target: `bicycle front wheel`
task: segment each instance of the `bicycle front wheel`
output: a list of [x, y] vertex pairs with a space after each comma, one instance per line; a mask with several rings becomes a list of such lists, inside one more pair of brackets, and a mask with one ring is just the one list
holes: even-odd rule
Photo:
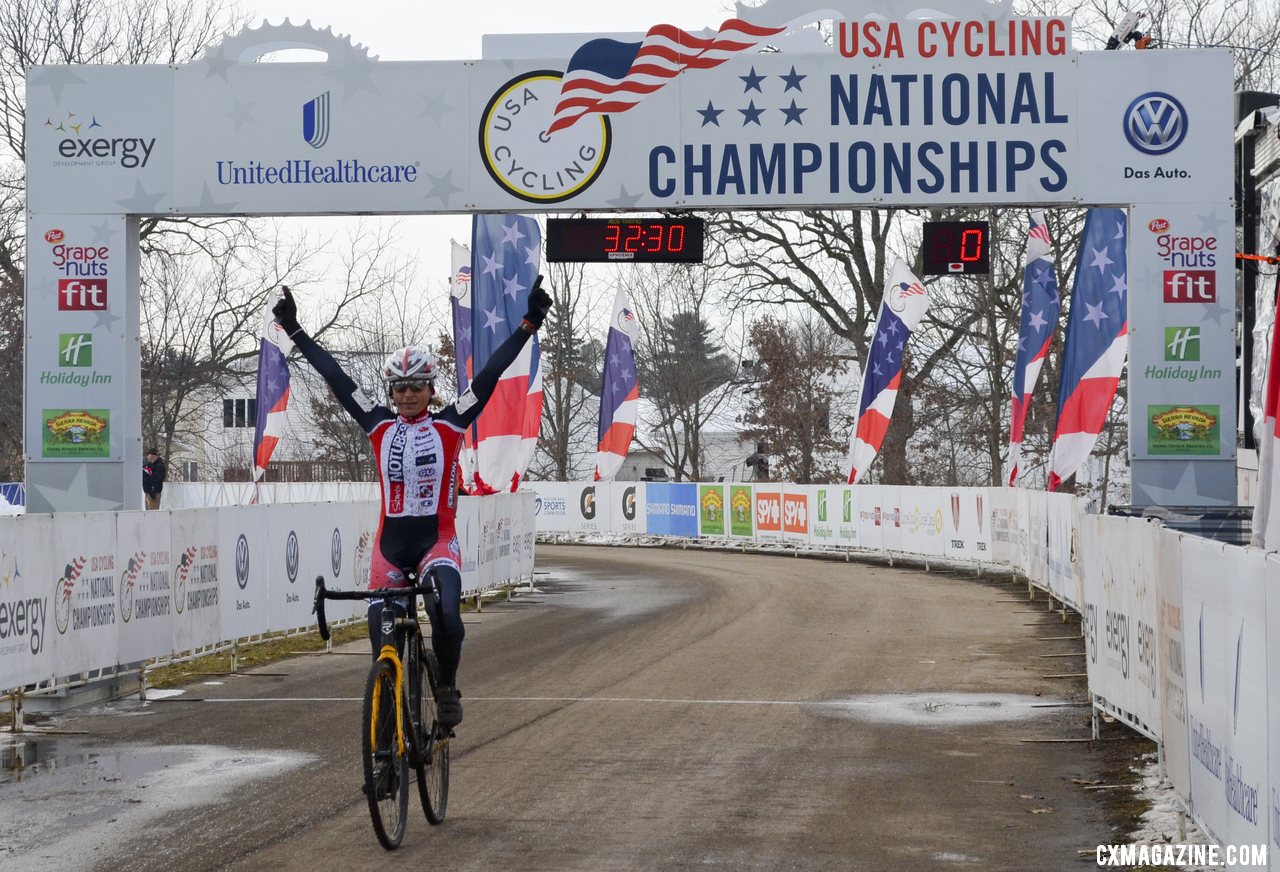
[[449, 784], [449, 756], [450, 732], [437, 724], [435, 693], [438, 682], [438, 666], [434, 653], [420, 650], [420, 665], [418, 669], [420, 714], [417, 722], [422, 725], [422, 736], [420, 744], [419, 764], [416, 769], [419, 797], [427, 820], [434, 825], [442, 823], [446, 816]]
[[396, 705], [397, 690], [393, 665], [385, 660], [373, 663], [366, 685], [361, 726], [361, 751], [364, 775], [364, 787], [376, 836], [385, 849], [394, 850], [400, 845], [405, 829], [408, 805], [409, 760], [406, 751], [398, 742], [396, 725], [399, 716]]

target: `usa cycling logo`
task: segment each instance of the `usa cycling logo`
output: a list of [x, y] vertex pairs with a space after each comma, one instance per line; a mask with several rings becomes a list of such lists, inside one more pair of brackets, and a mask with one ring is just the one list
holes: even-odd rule
[[290, 583], [294, 583], [298, 574], [299, 562], [299, 544], [295, 532], [291, 530], [288, 534], [285, 551], [285, 559], [287, 578]]
[[235, 571], [237, 583], [240, 589], [244, 590], [247, 586], [250, 560], [249, 547], [246, 536], [242, 533], [238, 538], [235, 551]]
[[1149, 92], [1138, 97], [1129, 104], [1124, 116], [1124, 132], [1129, 143], [1140, 152], [1150, 155], [1164, 155], [1176, 149], [1184, 140], [1188, 129], [1189, 122], [1186, 110], [1176, 98], [1164, 92]]
[[330, 130], [330, 92], [326, 91], [307, 102], [303, 106], [302, 118], [303, 126], [303, 137], [307, 144], [316, 149], [322, 148], [327, 142]]

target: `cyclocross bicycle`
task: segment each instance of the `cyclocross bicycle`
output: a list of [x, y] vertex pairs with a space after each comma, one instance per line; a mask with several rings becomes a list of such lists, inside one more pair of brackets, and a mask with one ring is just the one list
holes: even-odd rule
[[[433, 571], [427, 570], [425, 583], [418, 586], [415, 572], [406, 572], [409, 587], [362, 591], [334, 591], [326, 589], [323, 576], [317, 576], [314, 607], [322, 639], [330, 638], [324, 607], [324, 600], [384, 600], [380, 615], [381, 646], [366, 683], [360, 728], [360, 744], [365, 790], [375, 833], [383, 847], [391, 851], [399, 846], [404, 835], [408, 805], [409, 768], [415, 769], [419, 797], [427, 820], [435, 826], [445, 819], [449, 784], [449, 746], [453, 731], [438, 725], [435, 698], [438, 681], [438, 665], [434, 654], [426, 645], [417, 613], [417, 596], [429, 597], [438, 609], [439, 595]], [[401, 617], [393, 600], [407, 601], [406, 614]]]

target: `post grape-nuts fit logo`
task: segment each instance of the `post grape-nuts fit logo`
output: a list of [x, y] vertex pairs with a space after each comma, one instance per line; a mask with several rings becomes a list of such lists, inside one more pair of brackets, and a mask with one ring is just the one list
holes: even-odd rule
[[285, 555], [286, 571], [288, 580], [291, 584], [295, 582], [298, 573], [299, 563], [299, 544], [295, 532], [291, 530], [288, 535], [285, 551]]
[[1176, 149], [1185, 138], [1189, 124], [1186, 110], [1176, 98], [1164, 92], [1148, 92], [1138, 97], [1129, 104], [1124, 116], [1124, 132], [1129, 144], [1139, 151], [1149, 155], [1163, 155]]
[[235, 551], [235, 569], [237, 584], [241, 590], [246, 588], [249, 575], [250, 558], [249, 547], [246, 536], [242, 533], [238, 538]]
[[336, 579], [340, 574], [342, 561], [342, 543], [340, 529], [335, 527], [331, 537], [331, 567], [333, 575]]

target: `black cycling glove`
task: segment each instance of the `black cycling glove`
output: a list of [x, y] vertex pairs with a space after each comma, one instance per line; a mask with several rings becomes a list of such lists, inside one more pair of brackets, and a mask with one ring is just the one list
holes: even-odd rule
[[293, 296], [288, 286], [281, 286], [282, 296], [275, 304], [272, 309], [272, 314], [290, 338], [301, 329], [300, 325], [297, 319], [297, 307]]

